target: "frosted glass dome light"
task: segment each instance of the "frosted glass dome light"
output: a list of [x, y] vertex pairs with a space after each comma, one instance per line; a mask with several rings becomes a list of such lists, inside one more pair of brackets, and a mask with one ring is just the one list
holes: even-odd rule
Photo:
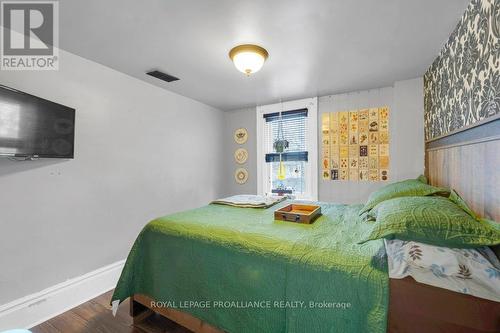
[[229, 52], [229, 56], [238, 70], [244, 73], [248, 76], [260, 70], [268, 56], [268, 52], [263, 48], [256, 45], [246, 44], [244, 45], [240, 45], [235, 47]]

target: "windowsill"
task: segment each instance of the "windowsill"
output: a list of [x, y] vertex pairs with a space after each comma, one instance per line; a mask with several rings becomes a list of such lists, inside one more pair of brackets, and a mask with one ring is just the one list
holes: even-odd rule
[[310, 201], [315, 202], [319, 201], [316, 199], [311, 198], [313, 197], [303, 197], [297, 198], [292, 195], [291, 194], [291, 198], [289, 198], [289, 200], [300, 201]]
[[305, 197], [303, 198], [297, 198], [293, 200], [302, 201], [319, 201], [312, 198], [309, 198]]

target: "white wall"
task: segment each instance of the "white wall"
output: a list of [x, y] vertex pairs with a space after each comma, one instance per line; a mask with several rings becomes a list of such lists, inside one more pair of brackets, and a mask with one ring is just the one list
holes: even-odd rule
[[[394, 86], [377, 89], [323, 97], [319, 99], [319, 127], [322, 113], [358, 109], [370, 107], [390, 106], [390, 182], [393, 182], [410, 178], [414, 178], [424, 173], [424, 142], [423, 119], [423, 82], [421, 77], [415, 79], [395, 82]], [[386, 184], [385, 182], [327, 181], [319, 178], [319, 197], [321, 201], [345, 203], [361, 203], [365, 202], [370, 193]], [[321, 142], [320, 133], [317, 142]]]
[[[321, 113], [388, 105], [391, 110], [390, 132], [391, 136], [391, 148], [390, 182], [416, 177], [424, 172], [424, 145], [423, 122], [423, 83], [422, 78], [395, 82], [393, 86], [378, 89], [320, 97], [318, 103], [318, 126], [320, 126]], [[346, 203], [360, 203], [365, 202], [369, 194], [387, 183], [383, 182], [374, 182], [323, 181], [321, 175], [321, 170], [318, 170], [319, 176], [319, 201]], [[250, 190], [257, 189], [253, 163], [249, 167], [249, 180], [245, 187], [233, 183], [231, 171], [235, 164], [229, 158], [234, 151], [234, 146], [226, 146], [226, 170], [224, 177], [226, 195], [245, 193], [257, 193]], [[253, 115], [256, 111], [253, 107], [252, 109], [239, 110], [225, 114], [226, 122], [235, 128], [240, 127], [254, 128], [256, 119], [249, 116], [250, 110]], [[232, 134], [228, 128], [225, 134], [225, 140], [232, 140]], [[254, 137], [250, 136], [247, 145], [257, 145]], [[321, 132], [318, 131], [318, 146], [321, 150]]]
[[0, 72], [0, 83], [71, 107], [76, 109], [75, 160], [42, 160], [31, 162], [14, 162], [0, 158], [0, 304], [35, 292], [125, 258], [141, 228], [151, 219], [173, 212], [204, 205], [222, 194], [224, 116], [221, 111], [146, 83], [77, 56], [60, 51], [60, 71], [32, 72]]
[[396, 124], [391, 130], [392, 140], [391, 139], [392, 148], [391, 152], [397, 156], [393, 169], [398, 180], [415, 177], [424, 173], [425, 163], [424, 114], [424, 105], [423, 78], [416, 79], [396, 82], [394, 86], [394, 93], [392, 121]]
[[[224, 116], [225, 120], [224, 145], [225, 149], [224, 164], [225, 165], [224, 192], [225, 196], [240, 194], [257, 194], [257, 188], [256, 139], [256, 121], [255, 123], [256, 112], [255, 108], [248, 108], [238, 110], [225, 112]], [[233, 138], [235, 130], [241, 127], [245, 127], [248, 132], [248, 138], [247, 142], [241, 145], [236, 143]], [[237, 148], [246, 148], [249, 154], [246, 163], [241, 165], [235, 162], [234, 153]], [[247, 169], [249, 177], [245, 184], [237, 184], [234, 177], [235, 170], [241, 167]]]

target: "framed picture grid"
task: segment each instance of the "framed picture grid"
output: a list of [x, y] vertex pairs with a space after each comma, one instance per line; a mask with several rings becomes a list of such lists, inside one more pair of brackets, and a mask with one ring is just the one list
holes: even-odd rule
[[380, 107], [378, 108], [369, 108], [357, 110], [323, 113], [321, 118], [322, 152], [322, 180], [343, 181], [387, 181], [389, 177], [390, 151], [389, 146], [390, 142], [389, 125], [389, 107]]

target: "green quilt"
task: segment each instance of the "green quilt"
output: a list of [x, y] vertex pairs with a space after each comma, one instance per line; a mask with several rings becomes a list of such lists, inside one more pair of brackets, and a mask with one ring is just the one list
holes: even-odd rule
[[273, 220], [273, 211], [291, 202], [284, 202], [267, 209], [240, 208], [218, 205], [212, 205], [163, 217], [150, 222], [141, 232], [132, 248], [114, 293], [112, 300], [123, 300], [136, 293], [147, 295], [167, 306], [187, 312], [228, 332], [242, 333], [305, 332], [385, 332], [388, 306], [388, 281], [387, 264], [383, 242], [379, 240], [357, 245], [361, 238], [371, 227], [370, 223], [362, 222], [358, 214], [361, 207], [320, 203], [323, 215], [311, 226]]

